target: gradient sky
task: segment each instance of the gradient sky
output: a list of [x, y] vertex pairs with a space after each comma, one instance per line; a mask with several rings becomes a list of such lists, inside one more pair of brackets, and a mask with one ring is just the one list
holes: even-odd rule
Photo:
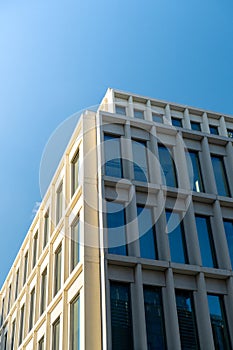
[[0, 229], [0, 287], [10, 268], [32, 221], [34, 204], [41, 201], [39, 186], [39, 172], [40, 162], [44, 147], [51, 134], [60, 123], [72, 114], [84, 108], [99, 103], [108, 86], [157, 98], [231, 114], [233, 113], [233, 0], [147, 0], [141, 1], [133, 0], [84, 0], [42, 0], [38, 1], [20, 0], [0, 0], [0, 162], [1, 166], [0, 179], [1, 192]]

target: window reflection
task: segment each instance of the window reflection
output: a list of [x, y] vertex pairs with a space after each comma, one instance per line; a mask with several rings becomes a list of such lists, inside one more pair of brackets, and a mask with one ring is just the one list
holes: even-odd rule
[[183, 224], [180, 217], [179, 213], [170, 211], [171, 210], [166, 210], [167, 228], [168, 235], [169, 239], [170, 250], [171, 260], [173, 262], [183, 263], [187, 263], [188, 262], [187, 255], [185, 238]]
[[203, 266], [212, 267], [216, 267], [216, 261], [214, 245], [211, 228], [210, 221], [209, 217], [202, 216], [198, 215], [196, 215], [196, 225], [199, 243], [200, 250], [201, 252], [202, 264]]
[[155, 237], [155, 233], [152, 216], [152, 212], [150, 208], [147, 208], [142, 205], [137, 205], [137, 214], [139, 231], [140, 257], [151, 259], [157, 259], [156, 248]]

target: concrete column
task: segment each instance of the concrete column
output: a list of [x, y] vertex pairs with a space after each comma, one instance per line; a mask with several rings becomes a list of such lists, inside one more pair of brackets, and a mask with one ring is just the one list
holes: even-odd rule
[[135, 268], [135, 283], [132, 287], [132, 305], [135, 305], [132, 309], [133, 322], [134, 322], [133, 326], [134, 330], [133, 335], [134, 333], [134, 349], [136, 350], [147, 349], [147, 343], [146, 330], [145, 317], [144, 300], [143, 289], [142, 274], [141, 265], [138, 264]]
[[130, 96], [128, 102], [128, 116], [133, 118], [134, 116], [133, 100], [132, 96]]
[[202, 131], [206, 133], [210, 133], [208, 119], [207, 113], [205, 112], [204, 111], [202, 118], [202, 122], [203, 120], [202, 125]]
[[166, 332], [168, 349], [176, 350], [180, 350], [181, 346], [179, 334], [179, 327], [176, 307], [176, 303], [174, 286], [173, 273], [171, 268], [170, 268], [165, 272], [166, 286], [163, 291], [164, 303], [164, 313], [166, 328]]
[[216, 349], [215, 348], [213, 341], [211, 325], [209, 313], [208, 301], [207, 298], [205, 282], [203, 273], [199, 273], [196, 278], [197, 284], [197, 292], [194, 292], [194, 297], [196, 313], [197, 320], [198, 332], [200, 344], [201, 349], [210, 350]]
[[184, 145], [185, 147], [182, 137], [181, 133], [179, 132], [176, 137], [176, 147], [174, 147], [175, 162], [178, 179], [179, 188], [190, 190], [190, 185], [187, 167], [185, 154]]
[[132, 160], [133, 160], [132, 147], [131, 140], [131, 136], [130, 125], [128, 121], [125, 125], [124, 129], [125, 133], [124, 137], [121, 138], [122, 148], [121, 146], [122, 153], [123, 173], [124, 178], [129, 179], [133, 179], [134, 177], [134, 172]]
[[156, 230], [157, 246], [158, 250], [159, 260], [169, 261], [170, 259], [170, 253], [168, 235], [166, 232], [166, 227], [167, 223], [166, 221], [165, 206], [165, 202], [166, 198], [164, 197], [164, 193], [161, 189], [158, 194], [158, 207], [154, 210], [156, 210], [155, 217], [159, 217], [158, 218], [156, 225]]
[[160, 165], [158, 153], [158, 145], [157, 138], [156, 127], [154, 126], [153, 125], [150, 131], [150, 145], [148, 155], [149, 172], [150, 180], [151, 183], [159, 184], [162, 182], [161, 175]]
[[190, 264], [197, 265], [201, 266], [202, 264], [200, 251], [199, 246], [198, 238], [196, 230], [196, 225], [194, 211], [193, 202], [191, 201], [187, 210], [186, 214], [184, 218], [184, 229], [186, 238], [188, 254], [188, 259]]
[[135, 256], [140, 257], [139, 236], [137, 219], [137, 215], [136, 198], [135, 188], [132, 184], [131, 186], [129, 195], [130, 201], [126, 209], [126, 213], [127, 233], [126, 231], [128, 246], [128, 255], [133, 256]]
[[148, 100], [146, 104], [145, 119], [145, 120], [152, 121], [152, 117], [151, 104], [150, 100]]
[[186, 108], [184, 111], [184, 128], [191, 129], [190, 119], [189, 114], [189, 110]]
[[172, 124], [171, 120], [171, 116], [170, 107], [168, 103], [165, 108], [165, 113], [164, 124], [172, 125], [170, 124]]
[[231, 263], [228, 248], [222, 217], [221, 207], [220, 206], [219, 201], [215, 201], [214, 205], [213, 206], [213, 210], [214, 214], [211, 220], [212, 220], [213, 226], [212, 224], [212, 229], [214, 241], [217, 248], [216, 250], [218, 266], [219, 268], [231, 270]]
[[216, 194], [217, 194], [217, 190], [215, 180], [212, 164], [211, 159], [210, 152], [209, 148], [208, 141], [207, 137], [204, 137], [202, 141], [202, 152], [200, 152], [200, 158], [202, 159], [203, 175], [203, 180], [205, 189], [207, 193]]
[[230, 189], [231, 196], [233, 196], [233, 176], [232, 178], [233, 170], [233, 149], [232, 142], [228, 142], [226, 146], [226, 156], [227, 156], [225, 164], [227, 175], [228, 182]]
[[227, 134], [227, 130], [225, 122], [225, 118], [222, 116], [221, 116], [219, 121], [220, 123], [219, 129], [220, 131], [220, 135], [227, 137], [228, 136]]

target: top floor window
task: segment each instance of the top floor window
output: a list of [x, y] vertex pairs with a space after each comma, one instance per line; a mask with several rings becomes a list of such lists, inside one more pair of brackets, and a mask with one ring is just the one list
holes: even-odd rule
[[147, 154], [147, 146], [146, 141], [136, 140], [132, 140], [133, 159], [134, 163], [134, 179], [140, 181], [147, 182], [148, 180], [148, 173]]
[[110, 176], [121, 178], [122, 176], [122, 160], [121, 153], [120, 136], [111, 135], [105, 134], [104, 137], [104, 142], [105, 162], [105, 175]]
[[116, 113], [122, 115], [126, 115], [126, 107], [118, 105], [116, 105], [115, 108]]
[[201, 126], [199, 122], [190, 121], [192, 122], [190, 122], [191, 126], [191, 129], [195, 131], [201, 131]]
[[63, 205], [62, 201], [63, 203], [63, 183], [61, 183], [57, 190], [56, 194], [57, 198], [56, 205], [56, 224], [58, 224], [62, 216]]
[[233, 129], [231, 129], [227, 128], [227, 134], [229, 138], [233, 138]]
[[27, 278], [28, 270], [28, 253], [27, 251], [24, 257], [24, 273], [23, 280], [23, 284], [25, 284]]
[[199, 158], [199, 154], [198, 152], [193, 150], [190, 150], [186, 152], [186, 157], [188, 169], [189, 176], [191, 188], [191, 190], [198, 192], [203, 192], [204, 190], [203, 182], [202, 177], [200, 163]]
[[152, 112], [152, 120], [155, 122], [159, 123], [163, 123], [163, 115], [155, 113]]
[[176, 127], [182, 127], [182, 119], [174, 117], [171, 117], [172, 125]]
[[212, 155], [211, 156], [212, 164], [214, 172], [217, 189], [219, 195], [226, 196], [230, 196], [229, 184], [228, 183], [225, 167], [224, 163], [224, 159], [222, 156]]
[[79, 152], [77, 152], [73, 159], [71, 163], [71, 189], [72, 193], [71, 194], [73, 195], [78, 187], [79, 183], [79, 164], [80, 166], [79, 157]]
[[143, 110], [135, 109], [134, 110], [134, 117], [140, 119], [144, 119], [144, 111]]
[[173, 187], [177, 187], [177, 178], [176, 174], [175, 165], [172, 156], [172, 150], [162, 145], [159, 145], [158, 148], [159, 157], [161, 169], [162, 180], [164, 185], [170, 186]]
[[43, 247], [44, 249], [47, 244], [49, 235], [49, 212], [48, 210], [44, 217], [44, 236], [43, 243]]
[[219, 135], [218, 128], [217, 126], [213, 125], [209, 125], [210, 133], [214, 135]]

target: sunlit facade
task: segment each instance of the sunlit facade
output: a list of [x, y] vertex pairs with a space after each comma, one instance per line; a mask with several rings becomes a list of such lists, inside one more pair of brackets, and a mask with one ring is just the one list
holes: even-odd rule
[[233, 117], [114, 90], [108, 89], [97, 111], [87, 111], [81, 116], [46, 194], [35, 217], [0, 293], [0, 325], [1, 349], [50, 350], [99, 350], [193, 350], [233, 349], [233, 160]]

